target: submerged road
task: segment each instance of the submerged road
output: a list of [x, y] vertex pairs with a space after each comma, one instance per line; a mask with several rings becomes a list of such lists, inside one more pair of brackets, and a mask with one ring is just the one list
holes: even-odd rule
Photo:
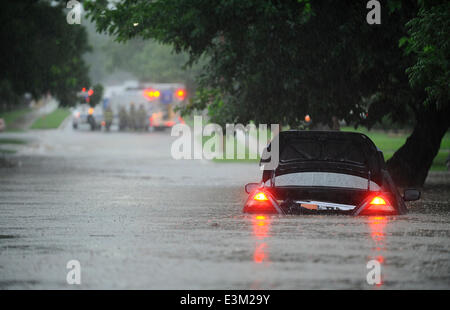
[[[74, 131], [67, 125], [63, 130], [31, 132], [21, 135], [34, 141], [6, 160], [8, 164], [0, 165], [0, 289], [302, 289], [351, 289], [450, 288], [450, 175], [446, 172], [430, 174], [421, 201], [409, 205], [411, 210], [407, 215], [392, 217], [297, 216], [254, 216], [241, 214], [245, 194], [243, 188], [245, 183], [259, 180], [260, 172], [256, 164], [234, 163], [216, 163], [204, 160], [173, 160], [170, 155], [171, 138], [169, 132], [131, 133]], [[368, 261], [374, 259], [381, 263], [382, 285], [370, 286], [366, 280]], [[68, 285], [66, 263], [77, 259], [81, 265], [81, 285]]]

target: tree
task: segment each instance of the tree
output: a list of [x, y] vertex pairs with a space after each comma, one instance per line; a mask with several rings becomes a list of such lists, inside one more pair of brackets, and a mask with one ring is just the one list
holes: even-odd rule
[[101, 100], [103, 97], [104, 88], [103, 85], [99, 84], [97, 84], [93, 86], [93, 93], [91, 97], [90, 95], [90, 100], [89, 102], [90, 106], [94, 107], [98, 104], [99, 104]]
[[413, 132], [406, 142], [393, 156], [388, 162], [388, 167], [392, 173], [406, 185], [423, 185], [430, 166], [439, 149], [442, 139], [450, 125], [450, 107], [449, 103], [450, 95], [450, 66], [449, 62], [450, 52], [450, 3], [446, 1], [421, 1], [421, 5], [418, 15], [406, 24], [409, 36], [401, 39], [400, 43], [405, 44], [407, 53], [417, 55], [415, 63], [406, 70], [412, 89], [421, 93], [423, 101], [414, 106], [416, 118], [416, 125]]
[[195, 80], [200, 71], [202, 64], [186, 67], [184, 66], [189, 59], [187, 53], [174, 53], [170, 46], [161, 44], [153, 40], [144, 40], [137, 38], [122, 43], [116, 42], [109, 36], [103, 33], [96, 32], [94, 24], [85, 19], [83, 22], [86, 26], [88, 33], [89, 41], [92, 45], [92, 52], [86, 55], [85, 59], [90, 66], [90, 74], [92, 80], [103, 80], [108, 79], [111, 73], [125, 72], [138, 79], [143, 82], [152, 82], [161, 83], [176, 82], [185, 83], [190, 91], [194, 89], [196, 85]]
[[89, 51], [86, 33], [82, 25], [69, 25], [66, 20], [64, 9], [65, 2], [36, 1], [28, 0], [14, 1], [10, 0], [3, 4], [0, 14], [2, 23], [0, 28], [1, 52], [0, 64], [1, 80], [7, 81], [11, 87], [11, 91], [18, 95], [28, 92], [37, 98], [49, 92], [56, 96], [62, 105], [73, 105], [76, 101], [76, 94], [83, 85], [89, 85], [88, 68], [82, 58], [83, 53]]
[[[97, 1], [86, 4], [100, 31], [107, 31], [122, 41], [139, 36], [145, 39], [152, 38], [162, 43], [171, 44], [176, 52], [188, 52], [191, 64], [206, 54], [209, 60], [200, 82], [204, 90], [190, 108], [204, 108], [208, 104], [216, 116], [231, 122], [282, 123], [296, 127], [306, 114], [311, 115], [314, 121], [330, 122], [333, 115], [350, 123], [370, 127], [387, 115], [397, 122], [405, 121], [412, 115], [416, 119], [413, 133], [406, 143], [387, 164], [397, 184], [402, 186], [423, 184], [431, 163], [439, 148], [439, 142], [449, 125], [444, 116], [448, 108], [448, 100], [436, 105], [436, 97], [430, 97], [431, 85], [448, 91], [447, 68], [439, 81], [427, 78], [428, 86], [419, 79], [414, 87], [419, 58], [416, 50], [420, 48], [420, 28], [427, 29], [431, 21], [414, 22], [414, 18], [420, 18], [419, 10], [426, 11], [424, 1], [382, 1], [382, 19], [380, 25], [369, 25], [366, 21], [367, 10], [365, 1], [345, 1], [327, 0], [311, 2], [307, 0], [283, 1], [262, 0], [258, 1], [200, 0], [142, 2], [138, 1], [118, 1], [112, 8], [107, 1]], [[432, 50], [448, 47], [448, 36], [442, 29], [443, 46], [433, 45]], [[429, 76], [423, 70], [421, 76], [433, 77], [434, 67], [428, 66]], [[411, 43], [410, 53], [405, 52], [405, 40]], [[448, 54], [439, 52], [441, 61], [445, 61]], [[448, 9], [444, 8], [443, 17], [448, 16]], [[427, 7], [435, 7], [434, 3]]]
[[194, 83], [194, 80], [199, 71], [199, 66], [183, 68], [189, 59], [187, 54], [182, 53], [176, 54], [172, 52], [170, 46], [159, 44], [153, 41], [145, 41], [141, 39], [134, 39], [125, 44], [121, 44], [110, 40], [104, 47], [104, 53], [107, 58], [107, 67], [111, 72], [115, 69], [119, 69], [131, 72], [138, 78], [143, 81], [149, 81], [161, 83], [176, 82], [184, 82], [191, 85]]

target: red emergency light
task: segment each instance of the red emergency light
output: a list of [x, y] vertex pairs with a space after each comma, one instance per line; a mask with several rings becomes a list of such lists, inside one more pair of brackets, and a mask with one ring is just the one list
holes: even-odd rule
[[175, 92], [175, 96], [180, 100], [184, 100], [186, 97], [186, 91], [183, 89], [177, 89]]
[[158, 99], [161, 95], [160, 91], [150, 88], [144, 90], [144, 96], [149, 100], [151, 100]]

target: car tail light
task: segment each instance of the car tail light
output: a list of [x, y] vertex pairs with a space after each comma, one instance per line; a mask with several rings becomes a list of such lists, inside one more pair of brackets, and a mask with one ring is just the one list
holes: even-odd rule
[[258, 201], [268, 201], [267, 195], [263, 192], [259, 192], [257, 193], [253, 196], [253, 200]]
[[252, 193], [251, 193], [247, 201], [243, 211], [247, 213], [273, 214], [277, 214], [281, 212], [277, 203], [271, 196], [269, 192], [258, 190]]
[[374, 197], [368, 200], [369, 201], [362, 211], [358, 214], [363, 215], [371, 215], [382, 214], [395, 213], [395, 209], [394, 208], [388, 201], [388, 200], [381, 196], [374, 196]]
[[385, 200], [382, 197], [376, 196], [371, 200], [370, 205], [377, 205], [382, 206], [386, 205], [386, 204]]

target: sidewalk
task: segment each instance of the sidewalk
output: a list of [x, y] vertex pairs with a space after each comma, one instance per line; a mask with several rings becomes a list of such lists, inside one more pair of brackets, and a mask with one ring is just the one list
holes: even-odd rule
[[7, 124], [7, 130], [20, 131], [24, 131], [28, 130], [31, 126], [40, 116], [48, 114], [52, 112], [57, 109], [59, 105], [58, 101], [52, 97], [42, 100], [42, 107], [35, 107], [31, 108], [30, 112], [15, 120], [14, 124]]

